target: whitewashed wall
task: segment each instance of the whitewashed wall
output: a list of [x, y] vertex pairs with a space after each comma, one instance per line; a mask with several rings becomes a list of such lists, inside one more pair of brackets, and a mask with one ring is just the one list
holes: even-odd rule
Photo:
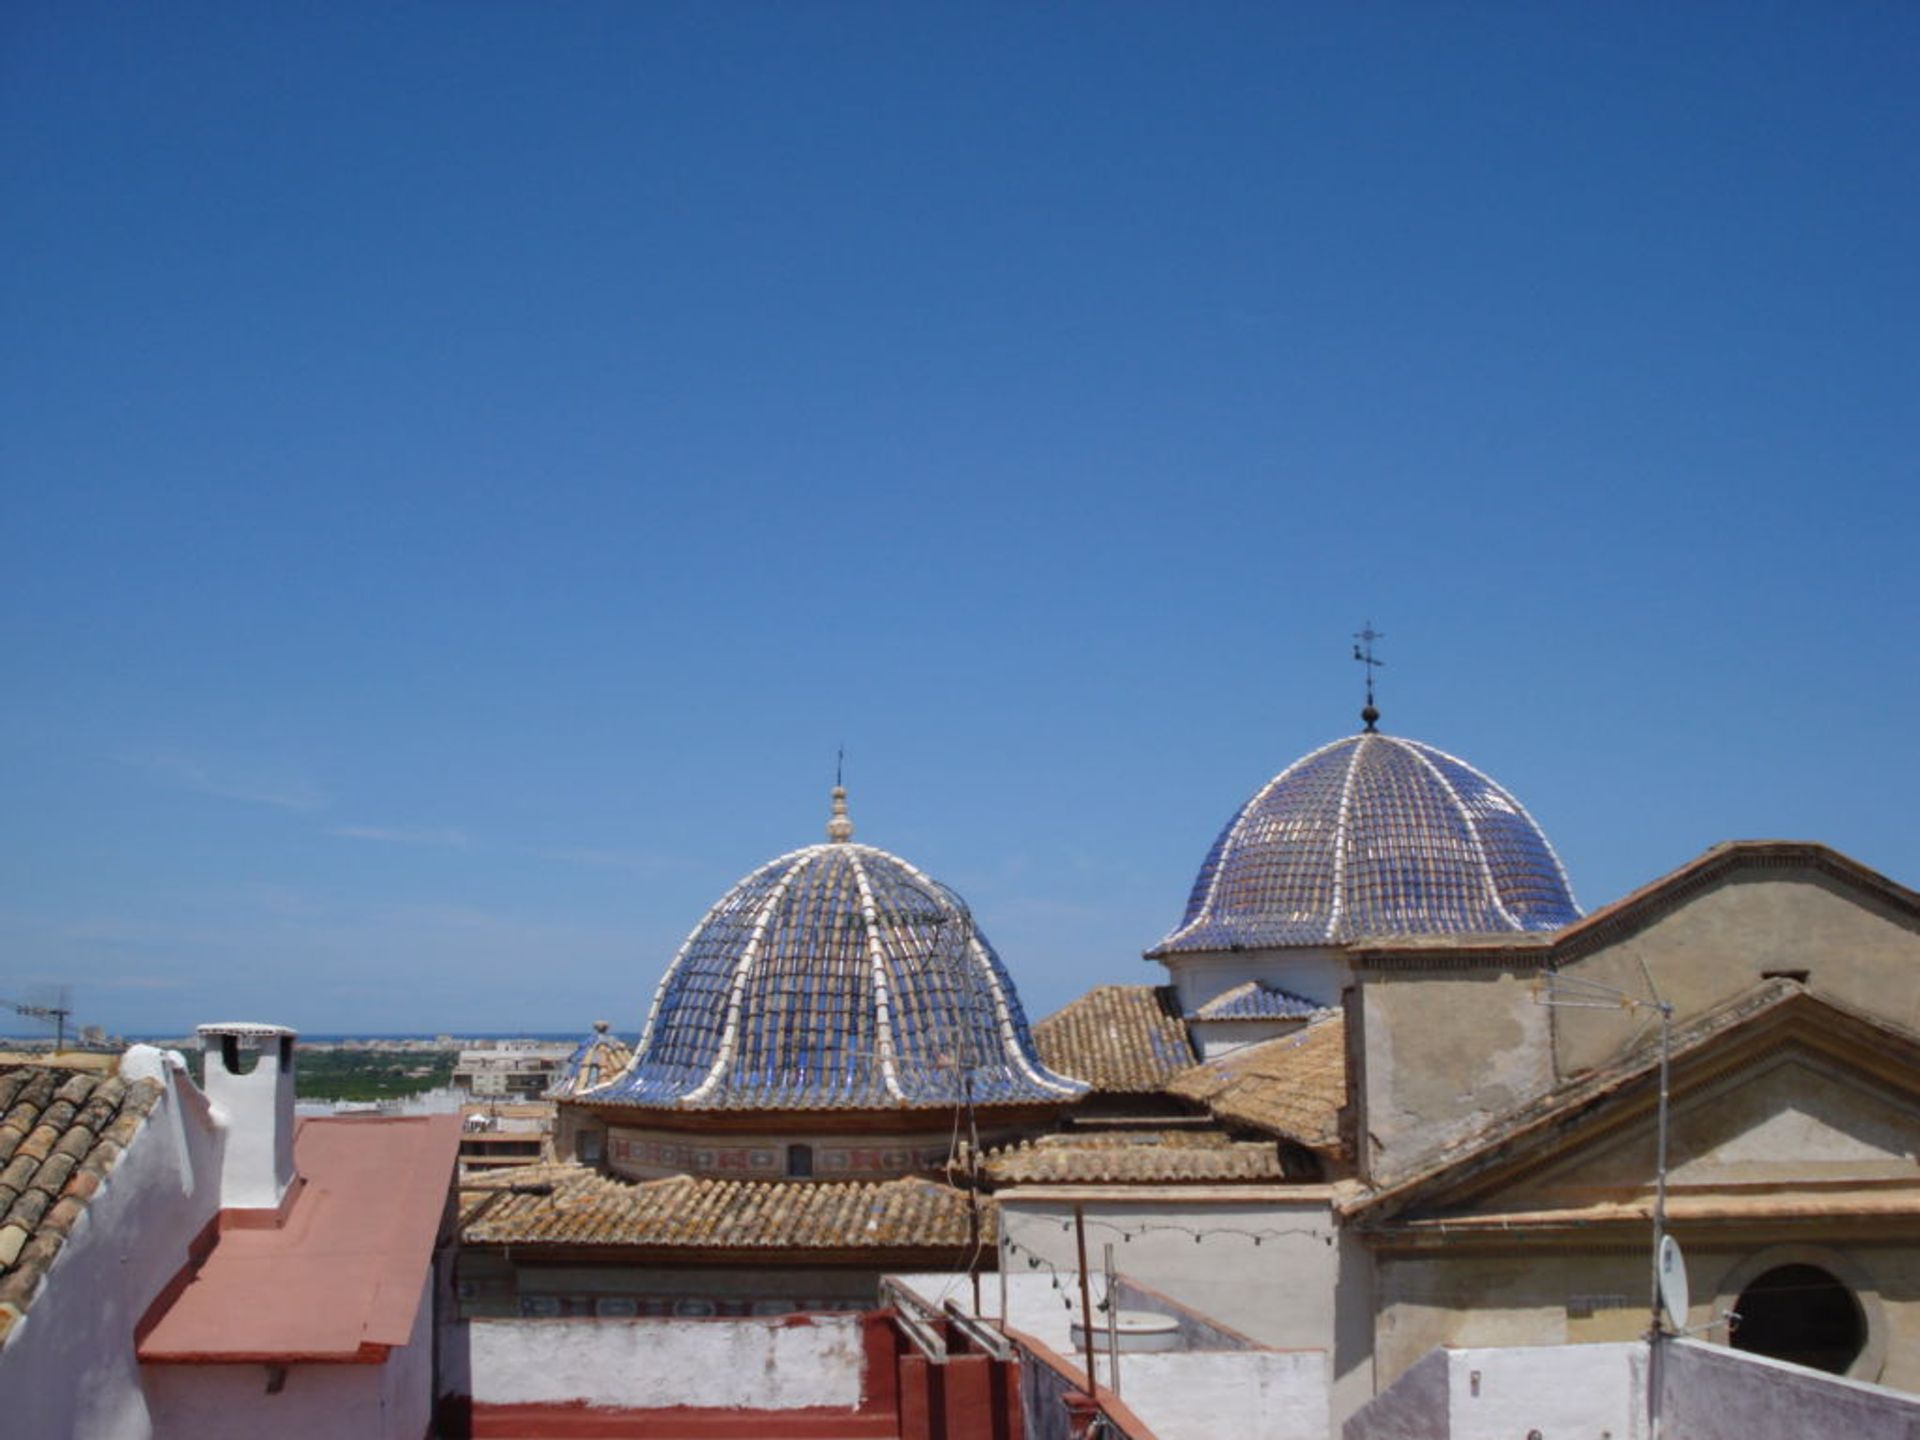
[[468, 1328], [475, 1404], [575, 1404], [614, 1409], [647, 1409], [671, 1406], [780, 1410], [812, 1406], [855, 1407], [861, 1397], [864, 1365], [863, 1318], [852, 1314], [823, 1316], [677, 1321], [654, 1319], [472, 1319]]
[[188, 1245], [219, 1210], [222, 1135], [202, 1094], [149, 1047], [137, 1047], [122, 1074], [166, 1076], [167, 1088], [70, 1234], [38, 1295], [0, 1350], [0, 1431], [9, 1437], [59, 1437], [63, 1440], [147, 1440], [155, 1433], [134, 1349], [134, 1329], [151, 1302], [188, 1260]]

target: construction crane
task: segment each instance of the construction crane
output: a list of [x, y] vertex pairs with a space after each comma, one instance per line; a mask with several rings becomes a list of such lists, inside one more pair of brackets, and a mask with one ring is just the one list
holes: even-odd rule
[[0, 998], [0, 1006], [11, 1010], [24, 1017], [54, 1022], [56, 1031], [55, 1054], [63, 1053], [67, 1022], [72, 1013], [69, 999], [63, 992], [56, 1003], [48, 1005], [31, 1004]]

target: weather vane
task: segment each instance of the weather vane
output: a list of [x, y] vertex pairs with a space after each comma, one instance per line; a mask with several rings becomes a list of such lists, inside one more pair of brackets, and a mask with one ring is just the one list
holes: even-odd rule
[[1364, 623], [1363, 630], [1354, 634], [1353, 658], [1366, 667], [1365, 705], [1361, 713], [1366, 733], [1374, 733], [1380, 715], [1375, 703], [1374, 682], [1374, 671], [1386, 663], [1373, 655], [1373, 642], [1385, 638], [1384, 633], [1374, 631], [1370, 619]]

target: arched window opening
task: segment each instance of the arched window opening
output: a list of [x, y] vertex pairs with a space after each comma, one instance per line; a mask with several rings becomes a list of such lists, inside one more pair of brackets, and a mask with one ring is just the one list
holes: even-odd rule
[[1730, 1341], [1735, 1348], [1837, 1374], [1844, 1374], [1859, 1356], [1867, 1339], [1866, 1318], [1853, 1292], [1827, 1271], [1809, 1264], [1787, 1264], [1766, 1271], [1744, 1289], [1734, 1307], [1739, 1318]]
[[813, 1150], [811, 1146], [803, 1144], [792, 1144], [787, 1147], [787, 1178], [813, 1178]]

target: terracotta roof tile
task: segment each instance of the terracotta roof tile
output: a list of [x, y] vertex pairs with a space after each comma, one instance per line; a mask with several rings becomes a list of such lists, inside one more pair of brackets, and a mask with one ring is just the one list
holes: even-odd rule
[[[968, 1197], [964, 1191], [933, 1181], [909, 1178], [880, 1182], [744, 1181], [679, 1176], [644, 1182], [621, 1181], [575, 1164], [549, 1162], [461, 1185], [462, 1237], [465, 1244], [535, 1244], [693, 1249], [850, 1250], [914, 1251], [964, 1247], [968, 1242]], [[992, 1205], [982, 1206], [985, 1233], [992, 1235]]]
[[996, 1183], [1182, 1183], [1282, 1182], [1286, 1177], [1277, 1146], [1269, 1142], [1235, 1142], [1219, 1131], [1167, 1131], [1053, 1135], [1001, 1148], [986, 1156], [986, 1174]]
[[1338, 1119], [1347, 1099], [1344, 1018], [1333, 1014], [1286, 1036], [1249, 1046], [1181, 1072], [1166, 1087], [1175, 1096], [1205, 1103], [1217, 1120], [1264, 1130], [1321, 1152], [1339, 1153], [1342, 1148]]
[[159, 1097], [160, 1086], [151, 1080], [129, 1084], [118, 1077], [26, 1064], [0, 1072], [0, 1344], [36, 1294], [43, 1275], [95, 1191]]
[[1033, 1026], [1035, 1045], [1049, 1069], [1086, 1081], [1097, 1093], [1150, 1093], [1160, 1091], [1175, 1074], [1192, 1065], [1195, 1058], [1172, 986], [1110, 985], [1095, 988]]

